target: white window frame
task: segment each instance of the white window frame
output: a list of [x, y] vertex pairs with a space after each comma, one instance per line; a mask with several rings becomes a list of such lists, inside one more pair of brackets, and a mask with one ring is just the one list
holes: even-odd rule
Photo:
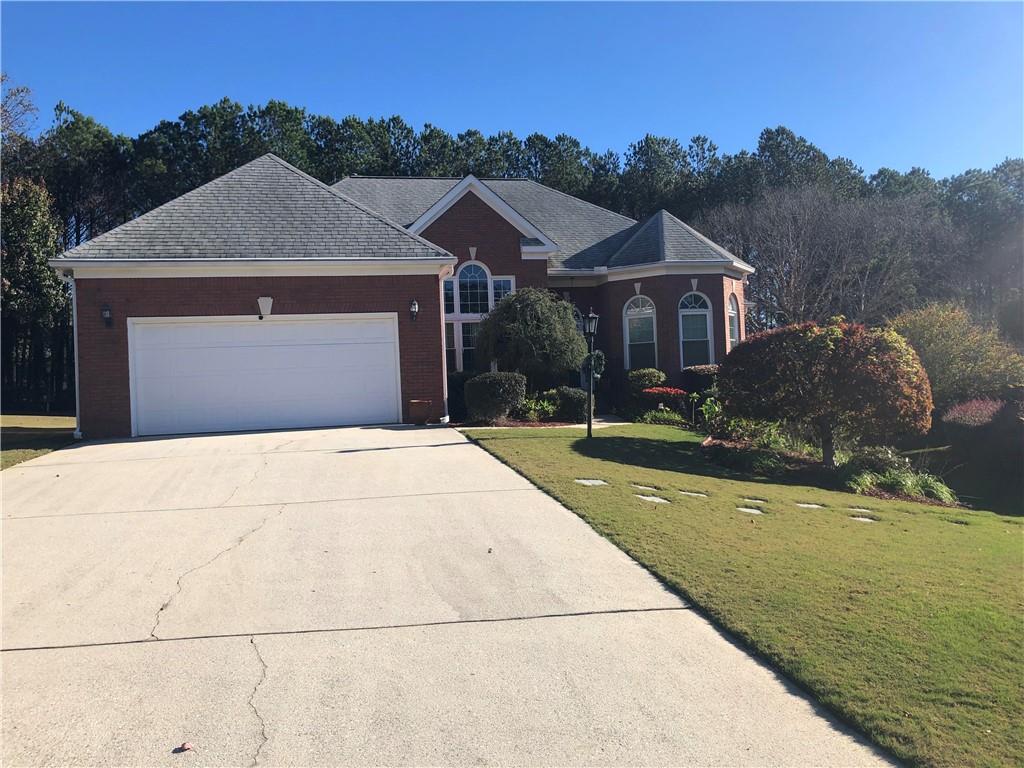
[[[494, 275], [488, 267], [483, 262], [476, 260], [469, 260], [460, 265], [449, 279], [453, 282], [453, 313], [444, 313], [444, 323], [453, 323], [454, 329], [457, 371], [463, 372], [463, 346], [462, 327], [463, 323], [479, 323], [488, 313], [462, 313], [461, 308], [459, 279], [461, 272], [470, 265], [475, 265], [483, 269], [487, 277], [488, 312], [495, 307], [494, 286], [494, 280], [509, 280], [511, 287], [510, 293], [514, 293], [516, 289], [516, 280], [514, 275]], [[444, 294], [442, 285], [442, 303]]]
[[[628, 322], [629, 317], [642, 317], [651, 316], [653, 325], [653, 336], [655, 356], [654, 366], [656, 369], [658, 362], [658, 341], [657, 312], [655, 302], [646, 295], [638, 294], [631, 297], [624, 303], [622, 311], [623, 353], [624, 365], [624, 370], [631, 371], [629, 349], [630, 344]], [[627, 310], [632, 303], [641, 299], [650, 302], [651, 309], [639, 314], [627, 315]]]
[[[740, 322], [738, 300], [735, 293], [730, 293], [727, 309], [726, 322], [726, 335], [730, 351], [743, 341], [742, 334], [742, 326]], [[733, 317], [735, 317], [736, 327], [736, 339], [734, 344], [732, 337], [732, 331], [731, 326]]]
[[[680, 369], [687, 367], [684, 355], [684, 342], [682, 330], [682, 319], [684, 315], [704, 315], [706, 320], [708, 351], [708, 364], [715, 364], [714, 330], [712, 317], [713, 305], [708, 296], [698, 291], [687, 291], [680, 299], [677, 305], [678, 314], [677, 329], [679, 341]], [[705, 302], [708, 309], [684, 309], [681, 304], [685, 298], [692, 295], [700, 296]]]

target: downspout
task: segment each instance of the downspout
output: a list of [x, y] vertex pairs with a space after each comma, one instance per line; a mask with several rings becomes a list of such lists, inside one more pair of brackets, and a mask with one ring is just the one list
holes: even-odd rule
[[80, 384], [79, 367], [78, 344], [77, 299], [76, 283], [72, 271], [70, 275], [66, 272], [59, 273], [59, 279], [70, 287], [72, 306], [73, 344], [72, 343], [74, 366], [76, 418], [76, 425], [73, 436], [76, 440], [82, 440], [80, 417], [80, 399], [79, 388]]
[[438, 288], [441, 313], [441, 339], [442, 359], [443, 385], [444, 413], [440, 419], [441, 424], [446, 425], [450, 424], [450, 415], [448, 409], [448, 388], [446, 334], [446, 322], [444, 316], [444, 280], [454, 275], [454, 266], [449, 264], [442, 268], [439, 274]]

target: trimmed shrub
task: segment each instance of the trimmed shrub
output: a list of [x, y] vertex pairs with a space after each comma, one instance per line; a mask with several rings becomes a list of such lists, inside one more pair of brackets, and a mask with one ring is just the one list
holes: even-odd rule
[[465, 383], [465, 401], [469, 420], [475, 422], [492, 423], [507, 416], [522, 405], [526, 395], [526, 378], [522, 374], [514, 372], [490, 372], [477, 375]]
[[634, 400], [640, 399], [643, 390], [664, 385], [667, 379], [666, 373], [654, 368], [646, 368], [628, 371], [628, 383], [630, 394]]
[[557, 389], [557, 405], [556, 416], [558, 420], [574, 423], [581, 423], [587, 420], [587, 392], [579, 388], [563, 386]]
[[943, 414], [942, 419], [943, 423], [965, 427], [980, 427], [991, 423], [999, 411], [1005, 406], [1005, 401], [987, 398], [970, 400], [953, 406]]
[[708, 365], [689, 366], [682, 369], [682, 388], [689, 392], [703, 393], [713, 387], [715, 383], [719, 368], [718, 364], [706, 364]]
[[533, 397], [527, 396], [517, 408], [510, 411], [510, 415], [514, 418], [529, 422], [551, 420], [557, 413], [557, 400], [554, 395], [554, 389]]
[[681, 427], [686, 427], [688, 423], [685, 417], [675, 411], [662, 409], [654, 409], [643, 413], [636, 418], [639, 423], [665, 425]]
[[467, 417], [464, 388], [467, 381], [478, 374], [467, 372], [449, 371], [447, 375], [448, 387], [448, 413], [451, 423], [463, 423]]

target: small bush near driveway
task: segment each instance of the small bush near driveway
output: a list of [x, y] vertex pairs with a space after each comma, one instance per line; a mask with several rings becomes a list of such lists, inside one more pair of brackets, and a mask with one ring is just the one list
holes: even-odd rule
[[524, 375], [513, 372], [489, 372], [474, 377], [465, 383], [465, 400], [469, 420], [473, 422], [486, 423], [493, 423], [508, 416], [510, 412], [520, 407], [526, 396], [526, 379]]

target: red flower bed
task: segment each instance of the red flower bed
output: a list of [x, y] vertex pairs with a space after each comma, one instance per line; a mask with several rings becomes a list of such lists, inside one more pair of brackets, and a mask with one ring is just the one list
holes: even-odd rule
[[662, 386], [646, 388], [642, 390], [642, 395], [647, 399], [655, 403], [662, 404], [669, 408], [676, 409], [681, 407], [687, 395], [686, 391], [678, 388]]

